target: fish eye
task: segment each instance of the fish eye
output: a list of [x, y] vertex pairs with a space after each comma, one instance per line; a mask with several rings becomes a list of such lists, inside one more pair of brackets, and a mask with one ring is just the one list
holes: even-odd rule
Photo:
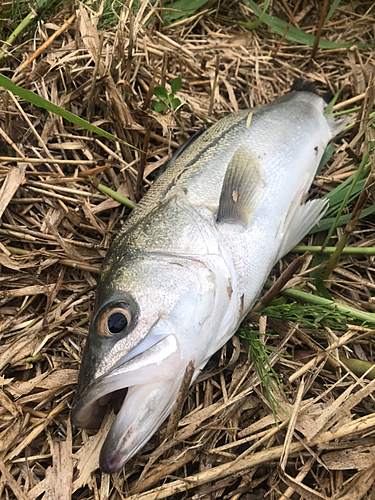
[[110, 337], [118, 334], [125, 331], [131, 321], [132, 317], [130, 311], [125, 305], [121, 307], [118, 306], [108, 309], [103, 312], [100, 317], [98, 323], [98, 335], [104, 337]]
[[107, 322], [107, 327], [110, 333], [115, 334], [120, 332], [127, 326], [128, 322], [126, 315], [122, 312], [114, 312], [108, 317]]

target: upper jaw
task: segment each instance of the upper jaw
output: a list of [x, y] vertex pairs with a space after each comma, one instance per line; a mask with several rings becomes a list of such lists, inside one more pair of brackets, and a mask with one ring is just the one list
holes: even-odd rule
[[[154, 359], [162, 359], [173, 347], [170, 339], [166, 342], [159, 344], [165, 337], [172, 337], [172, 331], [168, 324], [157, 322], [143, 339], [130, 352], [126, 352], [121, 358], [116, 361], [117, 354], [110, 349], [103, 352], [103, 347], [95, 343], [95, 336], [90, 332], [82, 362], [77, 388], [72, 407], [72, 422], [79, 428], [99, 428], [104, 415], [109, 397], [105, 402], [105, 396], [116, 391], [138, 384], [147, 383], [147, 369], [145, 374], [141, 369], [154, 363]], [[104, 371], [102, 365], [108, 365]], [[100, 353], [101, 363], [98, 363]], [[160, 344], [159, 348], [154, 346]]]

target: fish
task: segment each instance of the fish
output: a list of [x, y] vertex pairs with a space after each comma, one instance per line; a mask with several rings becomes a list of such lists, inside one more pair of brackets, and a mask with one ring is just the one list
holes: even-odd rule
[[72, 407], [72, 423], [79, 428], [98, 428], [110, 403], [119, 408], [100, 452], [99, 465], [103, 472], [111, 474], [116, 472], [144, 446], [171, 412], [187, 367], [192, 362], [194, 367], [193, 381], [204, 368], [209, 358], [231, 338], [255, 302], [273, 266], [299, 242], [324, 214], [328, 204], [322, 199], [305, 200], [326, 146], [345, 126], [345, 119], [336, 120], [325, 114], [326, 103], [318, 94], [303, 90], [289, 92], [262, 107], [240, 110], [223, 118], [203, 133], [181, 153], [155, 182], [128, 218], [106, 254], [97, 285], [96, 297], [88, 336], [83, 355], [75, 398]]

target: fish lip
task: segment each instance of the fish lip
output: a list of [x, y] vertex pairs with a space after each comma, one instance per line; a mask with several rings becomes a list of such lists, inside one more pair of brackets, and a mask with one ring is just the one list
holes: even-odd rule
[[[181, 361], [179, 345], [175, 336], [171, 333], [145, 351], [117, 366], [93, 381], [80, 395], [72, 411], [71, 420], [75, 426], [85, 428], [100, 427], [101, 419], [97, 418], [92, 414], [93, 410], [97, 410], [98, 400], [102, 397], [110, 394], [119, 389], [128, 388], [127, 394], [119, 412], [114, 421], [103, 446], [100, 457], [100, 467], [104, 472], [111, 473], [115, 472], [144, 445], [171, 410], [167, 400], [167, 408], [162, 415], [162, 421], [156, 419], [157, 426], [154, 430], [154, 421], [148, 427], [150, 431], [147, 436], [143, 435], [142, 439], [138, 439], [138, 430], [132, 425], [133, 421], [147, 419], [151, 408], [145, 409], [145, 405], [156, 391], [161, 390], [174, 385], [181, 368]], [[104, 405], [101, 417], [104, 417], [106, 409]], [[130, 450], [127, 441], [127, 436], [130, 436]], [[122, 411], [127, 402], [127, 407]], [[99, 425], [92, 425], [93, 422]]]
[[102, 472], [106, 473], [107, 474], [115, 474], [119, 469], [118, 464], [121, 460], [118, 454], [114, 454], [110, 457], [105, 457], [103, 453], [103, 447], [102, 447], [99, 458], [99, 466]]

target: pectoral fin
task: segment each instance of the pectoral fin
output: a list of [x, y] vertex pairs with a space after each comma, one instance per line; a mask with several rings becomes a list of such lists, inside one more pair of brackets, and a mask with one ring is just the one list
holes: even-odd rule
[[217, 218], [217, 222], [229, 222], [242, 225], [246, 228], [249, 224], [251, 219], [260, 198], [262, 190], [265, 186], [261, 178], [261, 171], [259, 161], [257, 155], [245, 147], [241, 145], [234, 154], [227, 168], [222, 188]]

